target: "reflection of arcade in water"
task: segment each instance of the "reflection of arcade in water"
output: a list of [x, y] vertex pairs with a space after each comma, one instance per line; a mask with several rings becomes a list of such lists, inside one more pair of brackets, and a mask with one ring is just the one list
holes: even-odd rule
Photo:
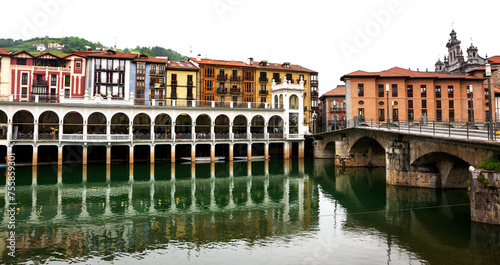
[[[269, 237], [297, 236], [317, 226], [319, 207], [318, 188], [307, 175], [298, 173], [289, 176], [269, 174], [258, 175], [198, 178], [173, 178], [169, 180], [143, 181], [132, 181], [46, 185], [30, 185], [20, 187], [16, 193], [19, 208], [16, 217], [18, 238], [16, 248], [25, 257], [40, 256], [40, 262], [50, 257], [55, 250], [67, 258], [112, 255], [118, 252], [140, 253], [146, 249], [165, 249], [170, 244], [187, 244], [195, 248], [211, 243], [224, 242], [242, 239], [246, 242], [256, 243]], [[2, 222], [3, 232], [6, 232], [8, 219], [7, 207], [2, 205], [3, 210]], [[1, 239], [3, 262], [7, 259], [4, 239]]]

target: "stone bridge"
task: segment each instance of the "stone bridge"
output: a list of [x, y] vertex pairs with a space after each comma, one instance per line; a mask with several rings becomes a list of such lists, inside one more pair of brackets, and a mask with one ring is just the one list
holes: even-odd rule
[[496, 142], [473, 139], [461, 139], [436, 135], [412, 134], [405, 132], [377, 130], [366, 128], [352, 128], [313, 136], [314, 158], [335, 159], [335, 165], [339, 167], [386, 167], [386, 182], [392, 185], [435, 188], [468, 188], [470, 177], [468, 169], [471, 165], [475, 167], [484, 160], [496, 153], [500, 153], [500, 144]]

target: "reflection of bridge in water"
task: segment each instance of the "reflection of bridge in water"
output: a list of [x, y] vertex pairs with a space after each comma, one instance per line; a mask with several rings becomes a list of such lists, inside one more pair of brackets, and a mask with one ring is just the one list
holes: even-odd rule
[[466, 190], [442, 190], [418, 188], [401, 187], [385, 185], [385, 168], [335, 168], [332, 161], [320, 160], [315, 160], [314, 171], [315, 180], [321, 188], [322, 192], [328, 197], [336, 201], [345, 209], [346, 215], [343, 227], [345, 231], [358, 231], [362, 229], [370, 232], [377, 231], [382, 240], [387, 246], [388, 255], [399, 246], [417, 255], [419, 260], [424, 260], [431, 264], [495, 264], [500, 256], [498, 234], [498, 227], [470, 222], [470, 207]]
[[[166, 248], [168, 243], [175, 244], [181, 242], [188, 248], [197, 248], [199, 245], [243, 239], [250, 244], [258, 244], [262, 240], [271, 237], [299, 236], [315, 227], [318, 219], [318, 194], [317, 187], [301, 169], [298, 174], [286, 175], [257, 175], [198, 178], [173, 178], [169, 180], [131, 181], [96, 183], [85, 182], [76, 184], [36, 185], [21, 186], [17, 189], [18, 213], [16, 217], [17, 251], [26, 253], [26, 257], [40, 256], [42, 260], [51, 255], [52, 250], [56, 249], [68, 258], [83, 257], [90, 255], [111, 255], [118, 252], [138, 253], [148, 249]], [[7, 207], [3, 206], [2, 228], [6, 229], [8, 220]], [[6, 253], [4, 240], [2, 251]]]

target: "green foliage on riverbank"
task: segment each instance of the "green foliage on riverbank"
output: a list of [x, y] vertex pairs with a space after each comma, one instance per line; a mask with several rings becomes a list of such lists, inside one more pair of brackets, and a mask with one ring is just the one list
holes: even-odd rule
[[489, 170], [500, 171], [500, 155], [493, 155], [479, 164], [477, 167], [478, 169]]

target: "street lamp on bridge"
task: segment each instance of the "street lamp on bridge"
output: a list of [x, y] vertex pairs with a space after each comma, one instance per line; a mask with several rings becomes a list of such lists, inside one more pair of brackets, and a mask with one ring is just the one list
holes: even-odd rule
[[389, 114], [390, 110], [389, 105], [389, 84], [386, 84], [386, 88], [387, 100], [387, 104], [386, 102], [387, 108], [387, 128], [389, 131], [390, 127], [390, 118]]
[[485, 76], [487, 77], [488, 81], [488, 108], [489, 106], [488, 119], [489, 124], [488, 131], [488, 140], [493, 140], [494, 136], [492, 112], [492, 100], [491, 81], [491, 66], [488, 62], [485, 66]]

